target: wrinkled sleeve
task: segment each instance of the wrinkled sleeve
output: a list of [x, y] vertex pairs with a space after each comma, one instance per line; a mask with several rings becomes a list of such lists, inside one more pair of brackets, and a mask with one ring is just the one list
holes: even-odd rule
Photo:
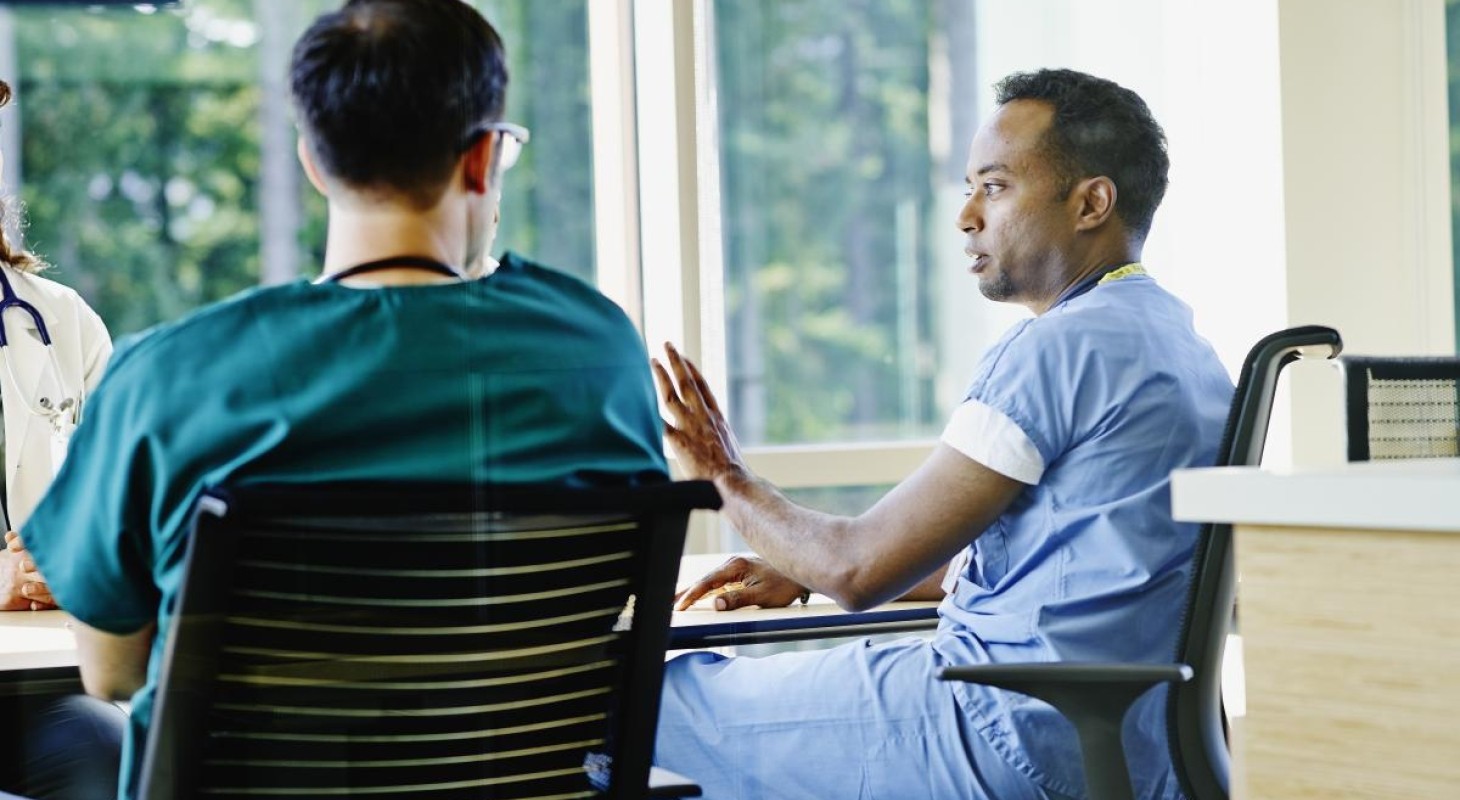
[[985, 466], [1022, 483], [1037, 485], [1048, 465], [1053, 463], [1068, 449], [1072, 436], [1072, 401], [1078, 369], [1069, 356], [1069, 341], [1051, 338], [1040, 326], [1028, 325], [990, 351], [977, 372], [964, 402], [956, 409], [942, 435], [943, 442]]
[[955, 410], [941, 437], [942, 441], [975, 461], [1005, 476], [1026, 484], [1037, 484], [1044, 472], [1044, 461], [1038, 450], [1025, 432], [1007, 416], [979, 400], [968, 399]]

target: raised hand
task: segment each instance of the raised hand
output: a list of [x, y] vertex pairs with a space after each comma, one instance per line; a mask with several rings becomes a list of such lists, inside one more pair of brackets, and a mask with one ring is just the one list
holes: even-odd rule
[[671, 419], [666, 422], [666, 436], [686, 476], [692, 478], [715, 480], [747, 472], [736, 440], [707, 383], [695, 365], [666, 343], [665, 348], [669, 369], [656, 359], [651, 359], [651, 368]]

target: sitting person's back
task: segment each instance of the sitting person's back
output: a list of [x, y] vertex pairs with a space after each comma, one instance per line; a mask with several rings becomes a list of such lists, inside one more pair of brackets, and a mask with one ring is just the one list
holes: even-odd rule
[[647, 356], [634, 328], [618, 307], [581, 281], [508, 255], [495, 273], [481, 277], [495, 229], [501, 179], [527, 132], [500, 122], [506, 79], [501, 41], [485, 20], [460, 0], [359, 0], [317, 20], [295, 49], [291, 83], [302, 132], [301, 157], [312, 181], [330, 200], [330, 231], [322, 279], [252, 291], [121, 344], [73, 442], [75, 452], [23, 532], [55, 595], [77, 619], [83, 679], [92, 694], [133, 698], [131, 768], [149, 723], [155, 672], [178, 590], [191, 507], [206, 488], [227, 483], [375, 480], [616, 485], [667, 479]]

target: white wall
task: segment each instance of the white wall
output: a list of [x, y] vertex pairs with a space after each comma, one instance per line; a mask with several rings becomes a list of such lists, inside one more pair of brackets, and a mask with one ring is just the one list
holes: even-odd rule
[[[1343, 334], [1347, 352], [1374, 354], [1447, 354], [1454, 349], [1444, 6], [1443, 0], [1280, 0], [1283, 153], [1286, 200], [1288, 316], [1292, 321], [1330, 323]], [[1342, 460], [1341, 407], [1334, 399], [1336, 375], [1309, 370], [1295, 381], [1294, 451], [1304, 463]]]

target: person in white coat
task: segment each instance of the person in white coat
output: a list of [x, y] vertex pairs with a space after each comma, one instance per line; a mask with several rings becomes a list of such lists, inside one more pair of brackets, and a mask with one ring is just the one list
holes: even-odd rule
[[[50, 593], [16, 532], [26, 520], [60, 467], [72, 431], [85, 413], [86, 397], [99, 379], [113, 348], [103, 320], [72, 289], [38, 276], [47, 265], [33, 254], [13, 245], [3, 231], [5, 206], [0, 202], [0, 365], [0, 413], [3, 417], [4, 484], [3, 499], [6, 546], [0, 549], [0, 610], [18, 611], [54, 608]], [[24, 695], [0, 698], [0, 800], [13, 797], [11, 791], [36, 800], [110, 800], [115, 797], [125, 715], [118, 707], [83, 696]], [[11, 87], [0, 79], [0, 108], [11, 100]]]
[[37, 321], [23, 309], [3, 309], [3, 298], [0, 307], [8, 345], [0, 349], [0, 401], [3, 405], [5, 502], [9, 530], [19, 530], [60, 467], [72, 431], [84, 413], [86, 397], [95, 386], [113, 349], [103, 320], [71, 289], [26, 270], [26, 261], [35, 262], [35, 258], [23, 253], [8, 258], [0, 251], [0, 272], [18, 297], [30, 303], [41, 317], [53, 344], [44, 345]]

